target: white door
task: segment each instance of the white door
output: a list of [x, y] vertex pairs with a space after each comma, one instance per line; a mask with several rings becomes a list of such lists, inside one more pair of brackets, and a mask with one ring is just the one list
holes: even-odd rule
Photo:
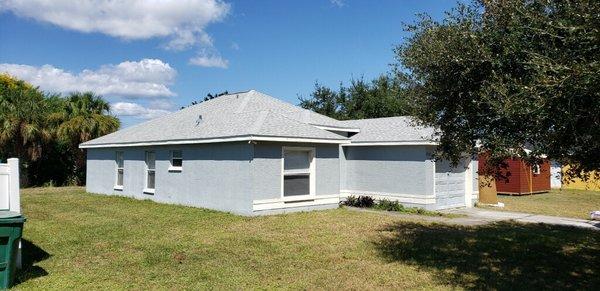
[[465, 207], [465, 197], [466, 193], [465, 184], [465, 169], [463, 165], [459, 165], [456, 167], [452, 167], [450, 163], [446, 161], [436, 161], [435, 185], [436, 203], [436, 208], [439, 209]]

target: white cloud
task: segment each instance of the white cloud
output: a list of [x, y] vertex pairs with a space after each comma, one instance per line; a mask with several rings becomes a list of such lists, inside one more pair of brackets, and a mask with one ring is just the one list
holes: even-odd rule
[[127, 40], [134, 40], [156, 38], [170, 38], [166, 48], [177, 50], [185, 49], [197, 44], [208, 46], [212, 45], [212, 41], [205, 31], [205, 27], [209, 24], [223, 20], [228, 14], [230, 10], [230, 5], [219, 0], [167, 0], [157, 1], [135, 0], [118, 1], [102, 0], [55, 0], [51, 1], [45, 0], [0, 0], [0, 12], [6, 10], [20, 16], [34, 19], [41, 22], [50, 23], [66, 29], [87, 33], [97, 32]]
[[84, 70], [78, 73], [74, 73], [49, 65], [44, 65], [39, 67], [19, 64], [0, 64], [0, 72], [6, 72], [18, 78], [25, 80], [46, 91], [65, 93], [76, 91], [91, 91], [101, 95], [142, 98], [155, 98], [177, 96], [169, 87], [174, 81], [177, 73], [169, 64], [157, 59], [143, 59], [139, 62], [131, 61], [126, 61], [116, 65], [103, 65], [97, 70]]
[[169, 113], [172, 111], [162, 109], [158, 109], [148, 108], [136, 103], [122, 102], [118, 102], [111, 105], [111, 111], [118, 116], [131, 116], [144, 119], [152, 119]]
[[190, 64], [191, 64], [203, 67], [213, 67], [227, 69], [229, 64], [229, 61], [221, 57], [217, 52], [204, 50], [200, 50], [195, 57], [190, 59]]
[[344, 0], [330, 0], [330, 3], [334, 5], [334, 6], [341, 7], [345, 6], [345, 4]]

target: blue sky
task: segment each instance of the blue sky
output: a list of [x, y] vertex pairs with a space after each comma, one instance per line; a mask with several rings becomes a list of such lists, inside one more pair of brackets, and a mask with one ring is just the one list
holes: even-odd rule
[[406, 37], [402, 24], [414, 21], [417, 13], [425, 12], [438, 19], [457, 2], [452, 0], [342, 1], [319, 0], [309, 1], [237, 1], [189, 0], [184, 6], [181, 0], [162, 7], [131, 1], [123, 5], [102, 1], [54, 1], [51, 7], [38, 0], [29, 1], [25, 4], [10, 0], [0, 0], [0, 71], [8, 72], [35, 84], [48, 91], [65, 92], [76, 90], [91, 90], [103, 95], [111, 102], [114, 111], [127, 126], [167, 113], [211, 93], [255, 89], [296, 104], [298, 95], [309, 96], [316, 81], [333, 87], [354, 77], [372, 78], [386, 71], [393, 60], [392, 48]]

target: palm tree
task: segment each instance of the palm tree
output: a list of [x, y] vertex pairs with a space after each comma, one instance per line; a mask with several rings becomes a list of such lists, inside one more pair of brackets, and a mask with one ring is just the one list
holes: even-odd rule
[[65, 100], [63, 110], [49, 116], [49, 123], [56, 125], [56, 134], [59, 139], [68, 144], [75, 161], [73, 172], [73, 176], [78, 184], [82, 183], [85, 172], [85, 152], [77, 146], [81, 143], [111, 133], [119, 129], [120, 125], [120, 120], [110, 114], [110, 105], [100, 96], [98, 96], [91, 92], [76, 92], [68, 95]]
[[24, 185], [28, 185], [27, 176], [27, 168], [30, 162], [37, 160], [42, 155], [42, 146], [51, 136], [45, 120], [47, 109], [45, 105], [43, 93], [37, 88], [28, 83], [5, 74], [0, 74], [0, 155], [4, 158], [15, 156], [21, 159], [23, 168], [21, 180]]

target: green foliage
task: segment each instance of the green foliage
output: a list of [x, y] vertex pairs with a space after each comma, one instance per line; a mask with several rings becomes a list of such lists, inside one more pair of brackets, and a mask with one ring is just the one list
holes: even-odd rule
[[5, 74], [0, 74], [0, 159], [5, 159], [11, 157], [18, 157], [21, 161], [22, 171], [21, 180], [24, 186], [49, 184], [55, 185], [80, 184], [84, 181], [85, 173], [85, 152], [77, 147], [82, 142], [116, 131], [120, 127], [120, 122], [116, 117], [109, 115], [109, 104], [100, 97], [90, 93], [73, 93], [65, 97], [47, 94], [27, 83]]
[[84, 182], [85, 174], [85, 165], [86, 159], [84, 150], [78, 148], [79, 144], [97, 137], [105, 135], [115, 131], [120, 127], [120, 122], [116, 117], [109, 115], [110, 106], [104, 99], [90, 92], [81, 93], [77, 92], [68, 95], [64, 101], [63, 108], [51, 116], [54, 122], [58, 121], [55, 128], [55, 135], [58, 140], [66, 144], [69, 152], [72, 156], [72, 167], [67, 184], [72, 185], [80, 185]]
[[[189, 106], [193, 106], [203, 102], [206, 101], [211, 100], [218, 97], [225, 95], [228, 95], [229, 93], [226, 89], [224, 92], [218, 93], [213, 94], [209, 93], [201, 100], [195, 100], [191, 102]], [[187, 107], [188, 106], [182, 106], [181, 109], [183, 109]]]
[[25, 82], [11, 77], [5, 74], [0, 74], [0, 153], [4, 156], [15, 156], [21, 158], [25, 162], [37, 160], [41, 156], [42, 150], [42, 143], [50, 138], [50, 134], [45, 126], [45, 117], [44, 113], [47, 109], [44, 103], [44, 94], [36, 88]]
[[318, 83], [315, 84], [315, 89], [309, 98], [304, 98], [300, 97], [300, 106], [324, 115], [341, 120], [386, 117], [404, 115], [408, 113], [408, 106], [398, 79], [388, 75], [383, 75], [369, 82], [365, 81], [364, 79], [352, 80], [349, 87], [341, 85], [338, 91], [333, 90]]
[[388, 199], [383, 199], [376, 201], [370, 196], [357, 196], [351, 195], [346, 198], [342, 205], [353, 207], [364, 208], [372, 208], [380, 210], [397, 212], [409, 214], [414, 214], [432, 216], [444, 216], [444, 214], [440, 212], [435, 211], [431, 211], [418, 207], [405, 207], [397, 201], [392, 201]]
[[[489, 1], [481, 0], [468, 5], [460, 4], [439, 23], [427, 16], [407, 28], [413, 35], [395, 49], [397, 59], [396, 74], [405, 85], [414, 114], [422, 123], [439, 129], [440, 146], [436, 155], [457, 162], [464, 153], [477, 154], [476, 142], [480, 141], [490, 158], [490, 164], [497, 165], [506, 157], [518, 155], [524, 157], [531, 163], [536, 163], [542, 155], [573, 166], [571, 175], [581, 175], [582, 171], [600, 170], [600, 44], [600, 1], [521, 0]], [[533, 150], [529, 154], [524, 148]]]
[[374, 200], [372, 197], [368, 196], [360, 196], [356, 197], [352, 195], [348, 197], [347, 197], [346, 201], [343, 204], [347, 206], [365, 208], [369, 208], [374, 206]]
[[382, 199], [378, 201], [378, 202], [375, 206], [375, 208], [382, 210], [391, 211], [396, 211], [401, 212], [405, 210], [404, 206], [397, 201], [393, 201], [386, 199]]

